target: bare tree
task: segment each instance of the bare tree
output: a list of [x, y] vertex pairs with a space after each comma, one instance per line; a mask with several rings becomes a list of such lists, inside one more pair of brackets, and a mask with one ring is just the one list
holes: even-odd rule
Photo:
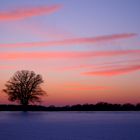
[[28, 105], [30, 103], [40, 102], [41, 101], [40, 96], [44, 95], [45, 93], [40, 86], [41, 83], [43, 83], [43, 80], [41, 75], [37, 74], [36, 75], [34, 71], [22, 70], [21, 71], [17, 71], [10, 79], [5, 85], [6, 87], [3, 91], [8, 94], [9, 98], [9, 100], [15, 102], [13, 101], [17, 101], [22, 105]]

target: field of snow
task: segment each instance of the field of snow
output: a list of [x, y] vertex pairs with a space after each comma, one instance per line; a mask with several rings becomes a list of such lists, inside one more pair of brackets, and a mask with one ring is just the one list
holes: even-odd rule
[[0, 112], [0, 140], [140, 140], [140, 112]]

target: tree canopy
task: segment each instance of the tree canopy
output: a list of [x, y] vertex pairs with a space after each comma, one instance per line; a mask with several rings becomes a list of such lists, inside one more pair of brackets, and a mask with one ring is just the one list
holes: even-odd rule
[[41, 75], [39, 74], [35, 74], [35, 72], [34, 71], [24, 70], [20, 70], [22, 71], [17, 71], [10, 79], [5, 85], [6, 87], [3, 91], [8, 94], [9, 98], [9, 100], [14, 102], [16, 101], [22, 105], [28, 105], [30, 103], [41, 102], [41, 98], [40, 97], [46, 93], [40, 86], [40, 84], [42, 84], [44, 82]]

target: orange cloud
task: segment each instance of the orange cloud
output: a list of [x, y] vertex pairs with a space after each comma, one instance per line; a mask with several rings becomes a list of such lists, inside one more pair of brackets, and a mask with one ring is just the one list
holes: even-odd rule
[[121, 50], [119, 51], [91, 51], [81, 52], [83, 51], [79, 52], [24, 52], [8, 53], [1, 53], [0, 55], [0, 59], [45, 59], [54, 58], [52, 59], [59, 58], [83, 58], [98, 57], [102, 57], [115, 56], [124, 55], [128, 55], [130, 54], [135, 56], [136, 55], [140, 55], [140, 50]]
[[40, 42], [33, 42], [21, 43], [5, 44], [0, 44], [0, 47], [36, 47], [40, 46], [44, 47], [57, 46], [75, 45], [89, 44], [93, 44], [99, 42], [106, 41], [110, 41], [120, 39], [131, 38], [137, 36], [137, 34], [133, 33], [126, 33], [124, 34], [120, 34], [108, 35], [95, 37], [87, 38], [78, 38], [68, 39], [57, 41]]
[[88, 72], [82, 73], [82, 74], [86, 75], [90, 75], [93, 76], [91, 75], [104, 76], [111, 76], [125, 74], [130, 73], [128, 72], [139, 71], [140, 69], [140, 65], [131, 65], [133, 66], [129, 66], [120, 68], [105, 70], [103, 70]]
[[50, 14], [59, 10], [62, 6], [63, 5], [54, 5], [50, 6], [45, 6], [37, 7], [27, 8], [23, 8], [8, 12], [0, 12], [0, 21], [12, 20], [16, 20], [23, 19], [35, 16], [37, 16], [45, 14]]

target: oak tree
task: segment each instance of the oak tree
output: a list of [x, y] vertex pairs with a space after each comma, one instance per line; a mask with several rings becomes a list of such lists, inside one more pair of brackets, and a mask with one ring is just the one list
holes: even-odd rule
[[39, 74], [35, 74], [35, 72], [34, 71], [22, 70], [21, 71], [17, 71], [10, 79], [5, 85], [6, 87], [3, 91], [8, 94], [10, 102], [11, 101], [16, 101], [22, 105], [28, 105], [30, 103], [40, 102], [41, 100], [41, 98], [40, 97], [45, 94], [45, 92], [40, 86], [43, 82], [42, 76]]

